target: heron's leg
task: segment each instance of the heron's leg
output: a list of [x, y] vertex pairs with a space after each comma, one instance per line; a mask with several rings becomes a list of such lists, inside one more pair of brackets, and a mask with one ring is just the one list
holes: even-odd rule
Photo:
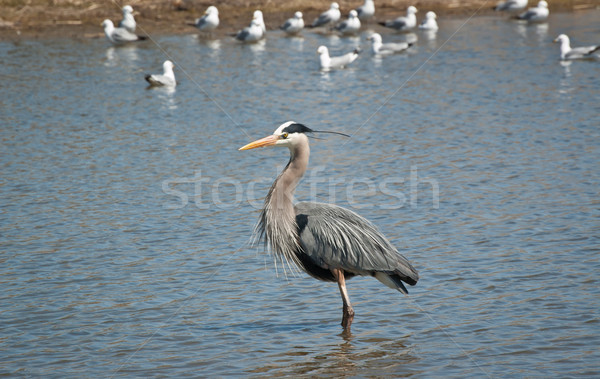
[[349, 296], [345, 284], [345, 279], [343, 270], [339, 269], [333, 269], [332, 272], [337, 281], [340, 292], [342, 297], [343, 303], [343, 316], [341, 324], [344, 329], [349, 329], [353, 320], [354, 316], [354, 311], [350, 302]]

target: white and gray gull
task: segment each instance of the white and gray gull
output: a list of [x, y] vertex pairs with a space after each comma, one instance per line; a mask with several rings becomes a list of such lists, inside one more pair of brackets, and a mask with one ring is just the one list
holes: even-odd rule
[[205, 32], [209, 32], [215, 30], [218, 26], [220, 22], [218, 9], [214, 6], [209, 6], [206, 10], [203, 16], [195, 20], [194, 26], [198, 28], [201, 31]]
[[341, 16], [338, 3], [336, 2], [332, 2], [328, 10], [320, 14], [318, 18], [314, 20], [312, 24], [308, 27], [317, 27], [332, 26], [336, 24], [339, 20]]
[[328, 49], [326, 46], [322, 45], [316, 50], [319, 55], [320, 66], [322, 70], [328, 70], [334, 68], [342, 68], [348, 65], [353, 62], [357, 59], [360, 52], [359, 48], [353, 49], [355, 50], [351, 52], [340, 56], [334, 57], [330, 57]]
[[161, 86], [172, 87], [176, 87], [176, 82], [173, 70], [174, 65], [170, 60], [166, 60], [163, 64], [163, 75], [146, 75], [145, 79], [151, 86], [156, 87]]
[[302, 12], [298, 11], [294, 13], [294, 17], [288, 19], [284, 24], [279, 28], [289, 35], [294, 35], [299, 33], [304, 27], [304, 23], [303, 16]]
[[123, 19], [119, 22], [118, 27], [121, 27], [127, 29], [130, 33], [135, 33], [136, 27], [137, 24], [133, 15], [133, 8], [129, 5], [127, 5], [122, 8], [123, 15]]
[[570, 43], [569, 37], [565, 34], [561, 34], [553, 41], [559, 43], [560, 43], [560, 59], [563, 60], [590, 59], [599, 58], [600, 50], [600, 45], [595, 45], [580, 47], [571, 48]]
[[421, 23], [418, 28], [421, 30], [438, 31], [439, 27], [436, 20], [437, 19], [437, 15], [432, 11], [428, 11], [425, 16], [425, 18]]
[[357, 10], [351, 10], [349, 13], [348, 19], [344, 21], [337, 25], [334, 29], [341, 33], [343, 35], [354, 35], [359, 32], [361, 26], [361, 22], [357, 14]]
[[374, 0], [365, 0], [364, 4], [360, 6], [356, 9], [358, 16], [358, 18], [362, 21], [367, 21], [374, 17], [375, 11], [375, 9]]
[[406, 16], [401, 16], [393, 20], [389, 20], [384, 22], [380, 22], [380, 24], [386, 27], [394, 29], [398, 31], [408, 31], [414, 29], [417, 25], [416, 13], [418, 12], [417, 8], [413, 6], [409, 6], [407, 9]]
[[530, 8], [526, 11], [517, 16], [518, 19], [525, 20], [529, 22], [543, 22], [547, 20], [549, 15], [549, 11], [547, 1], [541, 0], [536, 7]]
[[115, 45], [119, 45], [131, 42], [139, 41], [148, 39], [144, 36], [139, 36], [134, 33], [132, 33], [126, 29], [121, 27], [116, 27], [115, 29], [113, 22], [107, 19], [100, 24], [103, 26], [105, 34], [108, 40]]
[[419, 278], [418, 272], [412, 265], [370, 221], [352, 211], [332, 204], [309, 202], [292, 203], [296, 187], [307, 169], [310, 152], [308, 135], [317, 132], [299, 123], [289, 121], [279, 126], [273, 134], [243, 146], [238, 150], [244, 150], [272, 146], [287, 147], [290, 152], [290, 160], [273, 184], [266, 197], [255, 232], [271, 253], [285, 265], [294, 265], [316, 279], [337, 283], [343, 301], [343, 312], [341, 325], [349, 332], [355, 314], [346, 287], [346, 280], [356, 276], [371, 276], [387, 286], [404, 294], [408, 293], [405, 284], [415, 285]]
[[523, 11], [527, 6], [528, 0], [507, 0], [497, 4], [494, 8], [495, 11], [502, 11], [511, 13]]
[[372, 42], [372, 53], [378, 55], [376, 54], [385, 55], [392, 54], [402, 52], [409, 48], [413, 43], [402, 42], [396, 43], [382, 43], [382, 36], [378, 33], [373, 33], [370, 37], [366, 38]]
[[235, 35], [235, 38], [240, 41], [246, 43], [252, 43], [256, 42], [260, 40], [265, 37], [264, 26], [264, 22], [262, 22], [262, 18], [258, 19], [255, 15], [252, 20], [249, 26], [244, 28]]

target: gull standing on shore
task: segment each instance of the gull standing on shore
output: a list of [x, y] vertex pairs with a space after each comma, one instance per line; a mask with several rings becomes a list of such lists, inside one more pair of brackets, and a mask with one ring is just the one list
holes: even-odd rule
[[347, 20], [345, 20], [335, 27], [335, 30], [339, 31], [343, 35], [348, 35], [355, 34], [359, 31], [361, 26], [361, 22], [359, 18], [356, 10], [351, 10]]
[[320, 14], [318, 18], [314, 20], [310, 27], [314, 28], [315, 27], [334, 25], [338, 22], [341, 16], [338, 3], [337, 2], [333, 2], [328, 10]]
[[416, 13], [418, 12], [417, 8], [413, 6], [409, 6], [407, 9], [407, 13], [406, 16], [401, 16], [393, 20], [389, 20], [384, 22], [380, 22], [380, 24], [386, 27], [394, 29], [398, 31], [408, 31], [415, 28], [417, 25]]
[[294, 17], [288, 19], [284, 24], [279, 28], [289, 35], [294, 35], [299, 33], [304, 27], [304, 23], [303, 16], [302, 12], [298, 11], [294, 13]]
[[112, 43], [116, 45], [126, 44], [124, 43], [139, 41], [148, 39], [144, 36], [139, 36], [135, 34], [128, 31], [127, 29], [120, 27], [115, 28], [113, 22], [107, 19], [102, 22], [102, 24], [106, 37]]
[[565, 34], [560, 34], [553, 42], [560, 42], [560, 59], [565, 60], [584, 59], [599, 58], [598, 54], [592, 54], [596, 52], [600, 53], [600, 45], [595, 45], [580, 47], [571, 48], [570, 43], [569, 37]]
[[549, 11], [547, 1], [541, 0], [536, 7], [529, 8], [526, 12], [524, 12], [517, 16], [518, 19], [525, 20], [529, 22], [542, 22], [546, 21], [549, 15]]
[[246, 43], [253, 43], [258, 41], [264, 38], [263, 24], [261, 24], [260, 20], [253, 18], [249, 26], [244, 28], [235, 35], [235, 38], [239, 41]]
[[220, 22], [218, 9], [214, 6], [209, 6], [206, 10], [203, 16], [195, 20], [194, 26], [198, 28], [201, 31], [206, 32], [210, 32], [216, 29]]
[[133, 15], [133, 8], [129, 5], [127, 5], [122, 8], [123, 15], [123, 19], [119, 22], [118, 27], [120, 27], [124, 28], [130, 32], [135, 34], [136, 26], [136, 22]]
[[358, 17], [361, 21], [365, 21], [365, 22], [369, 20], [373, 17], [375, 13], [375, 9], [374, 0], [365, 0], [364, 4], [360, 6], [356, 9], [358, 16]]
[[351, 63], [357, 59], [360, 51], [357, 47], [354, 51], [341, 56], [335, 57], [330, 57], [327, 46], [322, 45], [316, 50], [319, 55], [321, 69], [326, 70], [333, 68], [341, 68]]
[[163, 71], [164, 71], [162, 75], [149, 75], [149, 74], [145, 76], [145, 80], [153, 87], [160, 86], [175, 87], [176, 83], [174, 74], [173, 69], [174, 65], [170, 60], [166, 60], [163, 64]]
[[507, 0], [505, 1], [500, 3], [493, 9], [496, 11], [504, 11], [512, 13], [514, 12], [518, 12], [524, 10], [527, 6], [528, 0]]
[[428, 11], [426, 14], [425, 18], [419, 26], [419, 29], [424, 30], [436, 31], [440, 28], [439, 27], [436, 20], [437, 19], [437, 15], [432, 11]]

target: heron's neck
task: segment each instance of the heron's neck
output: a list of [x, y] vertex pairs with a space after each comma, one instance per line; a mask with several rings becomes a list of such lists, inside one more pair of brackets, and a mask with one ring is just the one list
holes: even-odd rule
[[289, 162], [272, 186], [267, 196], [258, 226], [259, 233], [265, 240], [270, 250], [287, 262], [293, 262], [300, 266], [296, 253], [300, 247], [293, 201], [293, 196], [297, 185], [307, 168], [309, 157], [308, 140], [290, 149], [291, 156]]

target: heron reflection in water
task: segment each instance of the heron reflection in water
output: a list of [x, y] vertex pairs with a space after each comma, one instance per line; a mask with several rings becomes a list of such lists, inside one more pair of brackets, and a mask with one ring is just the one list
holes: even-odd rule
[[267, 194], [257, 227], [257, 232], [268, 248], [284, 262], [291, 262], [316, 279], [337, 283], [342, 297], [343, 305], [343, 315], [341, 324], [345, 330], [349, 330], [354, 317], [354, 313], [346, 287], [346, 280], [357, 275], [372, 276], [387, 286], [405, 294], [409, 293], [404, 284], [415, 285], [418, 280], [418, 272], [410, 263], [371, 222], [352, 211], [332, 204], [309, 202], [299, 202], [294, 205], [292, 201], [296, 186], [307, 169], [310, 152], [308, 134], [313, 133], [336, 133], [314, 131], [304, 125], [290, 121], [279, 126], [273, 134], [243, 146], [238, 150], [243, 150], [271, 146], [281, 146], [288, 147], [290, 151], [290, 161], [275, 181]]

